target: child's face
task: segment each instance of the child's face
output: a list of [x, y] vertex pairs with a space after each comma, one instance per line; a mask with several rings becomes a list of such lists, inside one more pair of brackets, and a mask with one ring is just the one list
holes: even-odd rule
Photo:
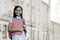
[[19, 16], [20, 16], [20, 15], [22, 12], [21, 8], [18, 7], [15, 11], [16, 15]]

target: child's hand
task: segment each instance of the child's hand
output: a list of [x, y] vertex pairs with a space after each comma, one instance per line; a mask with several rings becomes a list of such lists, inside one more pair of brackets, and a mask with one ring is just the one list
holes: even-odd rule
[[23, 29], [21, 28], [16, 29], [21, 32], [23, 32]]

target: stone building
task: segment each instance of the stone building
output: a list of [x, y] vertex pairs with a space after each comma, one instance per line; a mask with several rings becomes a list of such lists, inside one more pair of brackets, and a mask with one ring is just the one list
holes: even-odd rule
[[[12, 17], [13, 9], [15, 5], [21, 5], [23, 8], [23, 16], [25, 19], [26, 26], [27, 32], [27, 37], [26, 35], [27, 40], [46, 40], [47, 36], [46, 37], [47, 33], [47, 28], [48, 24], [47, 26], [48, 20], [47, 22], [48, 16], [49, 12], [48, 14], [49, 2], [49, 0], [46, 1], [42, 0], [0, 0], [1, 3], [0, 4], [1, 7], [0, 8], [1, 11], [0, 12], [1, 13], [0, 16], [0, 20], [1, 24], [0, 22], [1, 26], [1, 33], [0, 31], [1, 35], [0, 33], [1, 37], [0, 35], [1, 39], [2, 40], [9, 40], [8, 35], [8, 31], [7, 27], [8, 29], [9, 18]], [[3, 17], [3, 18], [2, 19], [2, 17]], [[4, 28], [4, 29], [3, 30], [3, 28]]]
[[9, 22], [9, 18], [13, 16], [12, 12], [13, 14], [13, 9], [15, 5], [21, 5], [23, 8], [23, 16], [25, 20], [26, 25], [27, 33], [26, 39], [29, 40], [58, 40], [56, 39], [60, 40], [60, 35], [59, 37], [60, 31], [60, 27], [59, 29], [60, 25], [60, 24], [54, 22], [50, 20], [50, 6], [49, 1], [51, 0], [45, 0], [47, 1], [43, 0], [0, 0], [0, 40], [9, 40], [8, 35], [8, 28], [7, 30]]

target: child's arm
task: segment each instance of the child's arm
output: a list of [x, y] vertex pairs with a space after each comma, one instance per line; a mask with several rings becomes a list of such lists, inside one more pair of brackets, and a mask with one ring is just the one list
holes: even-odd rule
[[23, 30], [19, 28], [20, 29], [17, 29], [11, 28], [11, 22], [9, 22], [8, 31], [10, 32], [14, 32], [18, 31], [22, 32]]
[[26, 28], [25, 24], [26, 26], [25, 21], [23, 18], [23, 29], [26, 36], [27, 31]]
[[25, 25], [23, 25], [23, 29], [26, 36], [27, 31]]

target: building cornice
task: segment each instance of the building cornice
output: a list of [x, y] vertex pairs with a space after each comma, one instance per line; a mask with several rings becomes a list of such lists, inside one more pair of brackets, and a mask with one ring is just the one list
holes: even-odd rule
[[9, 22], [9, 20], [0, 18], [1, 21], [4, 21]]

